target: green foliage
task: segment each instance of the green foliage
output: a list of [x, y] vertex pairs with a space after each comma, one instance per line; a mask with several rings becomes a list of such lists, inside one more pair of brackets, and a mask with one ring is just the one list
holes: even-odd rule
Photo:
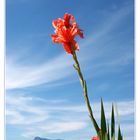
[[107, 136], [108, 140], [110, 139], [110, 133], [109, 126], [109, 122], [108, 125], [108, 129], [107, 134], [108, 138]]
[[[100, 128], [101, 128], [100, 132], [98, 134], [98, 138], [99, 136], [100, 140], [123, 140], [123, 137], [121, 131], [119, 123], [118, 126], [118, 135], [116, 139], [115, 135], [115, 122], [116, 124], [115, 120], [114, 105], [112, 105], [111, 121], [111, 126], [109, 126], [109, 122], [107, 125], [106, 121], [107, 122], [106, 120], [104, 108], [103, 101], [101, 98], [101, 124]], [[111, 127], [111, 131], [110, 129]], [[111, 132], [111, 136], [110, 134]]]
[[112, 104], [112, 108], [111, 121], [111, 139], [114, 140], [115, 140], [115, 121], [114, 110], [114, 106]]
[[106, 119], [105, 115], [103, 102], [101, 98], [101, 127], [102, 133], [104, 136], [107, 131], [106, 124]]
[[118, 131], [118, 140], [123, 140], [121, 132], [120, 126], [119, 124]]

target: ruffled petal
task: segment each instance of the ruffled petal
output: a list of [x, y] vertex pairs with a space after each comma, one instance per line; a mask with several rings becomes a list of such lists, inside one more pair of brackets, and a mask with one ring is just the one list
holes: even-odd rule
[[69, 26], [71, 17], [71, 14], [65, 13], [64, 16], [64, 22], [65, 26]]
[[52, 37], [52, 41], [55, 43], [61, 44], [62, 42], [63, 44], [63, 39], [61, 39], [58, 35], [54, 34], [52, 34], [51, 37]]
[[64, 49], [67, 53], [72, 54], [72, 50], [70, 44], [68, 43], [63, 43], [63, 45]]
[[78, 31], [78, 35], [82, 38], [84, 38], [83, 31], [79, 29]]
[[65, 27], [59, 28], [60, 29], [56, 30], [56, 34], [60, 37], [64, 39], [62, 40], [65, 42], [72, 42], [70, 41], [74, 39], [73, 38], [71, 34], [70, 33], [70, 29], [68, 29], [64, 26]]
[[74, 48], [74, 50], [75, 50], [79, 51], [79, 47], [78, 43], [74, 40], [73, 39], [72, 44]]
[[75, 19], [73, 15], [71, 15], [72, 24], [73, 23], [75, 22]]
[[78, 35], [82, 38], [84, 38], [82, 30], [80, 29], [79, 28], [77, 24], [78, 23], [73, 23], [73, 27], [71, 29], [71, 34], [74, 38], [77, 34]]
[[70, 31], [71, 36], [75, 37], [77, 35], [78, 29], [76, 25], [73, 25], [73, 26]]
[[53, 20], [52, 24], [54, 28], [62, 28], [60, 27], [64, 26], [64, 22], [61, 18], [57, 18], [59, 19]]

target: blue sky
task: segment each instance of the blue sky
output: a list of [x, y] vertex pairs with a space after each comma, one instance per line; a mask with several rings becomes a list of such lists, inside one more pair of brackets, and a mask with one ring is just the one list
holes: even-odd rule
[[81, 66], [82, 70], [87, 81], [89, 95], [94, 113], [98, 121], [100, 116], [100, 97], [102, 97], [105, 103], [105, 111], [109, 122], [109, 120], [111, 109], [111, 103], [116, 102], [119, 108], [120, 118], [123, 134], [126, 140], [134, 140], [134, 56], [134, 23], [133, 19], [134, 9], [134, 5], [132, 0], [103, 0], [105, 1], [97, 0], [79, 0], [75, 1], [55, 0], [56, 1], [48, 0], [7, 0], [6, 3], [6, 83], [6, 102], [7, 106], [6, 113], [7, 118], [6, 125], [6, 134], [7, 140], [31, 140], [36, 136], [51, 138], [61, 138], [67, 140], [77, 140], [79, 139], [90, 140], [95, 133], [93, 129], [87, 114], [87, 110], [84, 101], [81, 87], [76, 73], [72, 66], [74, 63], [71, 56], [65, 53], [62, 46], [52, 43], [50, 35], [54, 33], [54, 30], [52, 26], [52, 20], [63, 16], [66, 12], [73, 14], [81, 29], [83, 29], [85, 37], [84, 39], [77, 38], [80, 47], [80, 51], [77, 53]]

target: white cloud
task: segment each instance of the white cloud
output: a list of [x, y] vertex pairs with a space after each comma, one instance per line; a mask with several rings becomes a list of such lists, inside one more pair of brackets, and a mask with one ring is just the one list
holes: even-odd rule
[[[81, 46], [85, 47], [93, 43], [104, 39], [106, 35], [111, 36], [111, 34], [108, 34], [111, 30], [119, 26], [121, 23], [120, 21], [124, 20], [124, 18], [128, 16], [131, 12], [132, 14], [133, 6], [129, 4], [125, 6], [117, 11], [113, 13], [108, 17], [106, 21], [104, 21], [100, 27], [98, 32], [95, 33], [95, 31], [92, 33], [91, 34], [89, 37], [87, 37], [86, 41], [79, 46]], [[108, 16], [110, 14], [109, 12]]]
[[82, 122], [76, 121], [77, 122], [71, 121], [67, 121], [69, 122], [62, 122], [52, 123], [47, 127], [44, 126], [40, 128], [48, 133], [65, 133], [66, 132], [78, 130], [86, 127], [87, 123], [86, 122]]
[[[6, 101], [7, 107], [7, 115], [19, 116], [20, 116], [19, 113], [23, 114], [24, 115], [24, 112], [31, 114], [33, 114], [37, 116], [50, 116], [48, 115], [52, 112], [66, 112], [66, 115], [68, 112], [77, 113], [86, 113], [87, 111], [86, 105], [85, 104], [81, 105], [72, 105], [65, 101], [63, 103], [62, 101], [50, 100], [48, 103], [48, 100], [43, 99], [35, 97], [23, 96], [15, 96], [17, 97], [7, 95]], [[119, 107], [119, 112], [120, 116], [122, 116], [129, 115], [134, 113], [134, 102], [132, 101], [121, 101], [117, 103], [118, 109]], [[96, 103], [90, 103], [93, 105], [93, 109], [97, 118], [99, 119], [100, 117], [100, 103], [98, 102], [94, 102]], [[112, 102], [104, 102], [105, 109], [107, 118], [111, 117], [110, 116], [110, 112], [112, 104]], [[29, 121], [29, 120], [28, 117], [26, 119], [28, 119], [27, 121]], [[35, 100], [33, 99], [35, 98]], [[26, 113], [25, 115], [26, 117]], [[27, 113], [27, 117], [28, 115]], [[23, 123], [22, 121], [21, 123]], [[15, 112], [15, 115], [14, 114]]]
[[[78, 139], [79, 137], [83, 138], [84, 137], [88, 138], [87, 137], [91, 138], [94, 135], [90, 133], [93, 131], [90, 130], [86, 128], [85, 129], [85, 124], [80, 122], [76, 122], [75, 124], [71, 123], [68, 123], [66, 122], [64, 123], [57, 124], [53, 125], [52, 123], [51, 127], [45, 128], [47, 127], [42, 127], [28, 128], [27, 127], [26, 132], [23, 133], [22, 136], [28, 138], [38, 135], [43, 137], [49, 134], [53, 134], [52, 135], [55, 133], [59, 136], [58, 134], [62, 132], [63, 133], [71, 132], [72, 131], [76, 131], [80, 129], [81, 131], [80, 130], [81, 135], [79, 136], [78, 135]], [[134, 140], [135, 136], [134, 138], [134, 125], [132, 124], [123, 124], [122, 122], [121, 126], [121, 130], [123, 135], [124, 140]], [[67, 139], [70, 140], [71, 138], [75, 140], [76, 138], [76, 136], [72, 136], [69, 138], [68, 136]], [[117, 137], [117, 131], [118, 127], [116, 125], [116, 139]], [[47, 126], [49, 124], [43, 124]], [[90, 132], [88, 131], [92, 131], [91, 132]], [[82, 130], [83, 128], [83, 132]], [[44, 135], [43, 133], [44, 131]]]
[[[17, 88], [21, 88], [39, 85], [45, 83], [50, 83], [67, 77], [73, 74], [72, 66], [73, 62], [70, 55], [63, 54], [55, 58], [46, 63], [38, 65], [32, 66], [30, 66], [20, 65], [17, 60], [20, 58], [15, 58], [16, 56], [7, 56], [6, 73], [6, 88], [9, 89]], [[80, 62], [84, 62], [88, 60], [89, 60], [94, 57], [94, 60], [98, 57], [103, 55], [105, 50], [102, 47], [102, 51], [97, 52], [96, 54], [96, 50], [94, 47], [94, 53], [89, 49], [83, 46], [88, 46], [93, 43], [97, 41], [97, 39], [102, 38], [108, 32], [118, 25], [123, 19], [125, 17], [130, 14], [132, 10], [132, 6], [126, 6], [121, 9], [115, 13], [112, 14], [108, 21], [105, 22], [105, 23], [96, 34], [95, 36], [94, 34], [94, 40], [92, 34], [83, 41], [82, 41], [80, 54], [78, 54], [80, 59]], [[95, 63], [95, 67], [99, 67], [99, 65], [103, 65], [109, 66], [117, 64], [117, 63], [122, 64], [122, 59], [121, 58], [113, 61], [113, 60], [107, 63], [105, 62], [102, 64], [103, 63], [99, 63], [97, 66]], [[123, 58], [124, 63], [123, 64], [126, 63], [132, 59], [132, 55], [127, 55], [131, 57], [124, 60]], [[17, 56], [20, 56], [18, 53]], [[85, 55], [85, 51], [87, 55]]]
[[69, 122], [71, 121], [60, 122], [62, 121], [58, 122], [45, 123], [41, 125], [36, 126], [29, 128], [28, 127], [22, 135], [22, 136], [26, 137], [30, 137], [38, 135], [43, 135], [44, 132], [46, 135], [49, 134], [54, 134], [65, 133], [73, 131], [75, 131], [83, 129], [87, 126], [87, 123], [85, 122], [76, 121], [76, 122], [73, 121]]
[[[82, 129], [86, 129], [90, 122], [88, 115], [87, 109], [85, 104], [81, 104], [73, 105], [68, 102], [64, 101], [65, 102], [61, 101], [51, 100], [49, 101], [41, 98], [22, 95], [19, 94], [15, 99], [15, 95], [10, 95], [8, 94], [6, 99], [7, 99], [6, 120], [7, 125], [22, 125], [24, 132], [22, 135], [26, 137], [32, 137], [30, 136], [40, 135], [45, 133], [49, 134], [64, 133], [78, 130]], [[121, 119], [127, 116], [128, 117], [124, 120], [128, 119], [129, 120], [130, 115], [134, 115], [134, 102], [132, 101], [121, 101], [117, 103]], [[92, 106], [94, 114], [97, 120], [101, 119], [100, 118], [100, 102], [96, 102], [91, 104], [94, 106]], [[110, 118], [111, 108], [112, 103], [110, 102], [104, 102], [106, 117], [109, 121]]]
[[[20, 124], [24, 125], [31, 124], [39, 122], [44, 121], [49, 118], [49, 116], [48, 112], [45, 112], [42, 108], [35, 105], [32, 105], [33, 101], [33, 97], [18, 96], [17, 95], [15, 99], [15, 96], [7, 96], [6, 99], [6, 114], [7, 118], [6, 116], [7, 122], [9, 124]], [[36, 101], [36, 98], [35, 99]]]
[[6, 110], [6, 114], [8, 122], [6, 123], [12, 124], [16, 124], [21, 123], [24, 119], [24, 118], [18, 111], [12, 110]]
[[[75, 114], [83, 114], [83, 118], [85, 121], [86, 112], [87, 114], [87, 109], [85, 104], [81, 105], [73, 105], [69, 104], [65, 101], [66, 102], [56, 101], [51, 100], [53, 101], [48, 102], [48, 100], [43, 99], [39, 98], [38, 101], [36, 97], [17, 96], [16, 98], [11, 96], [7, 95], [7, 111], [6, 109], [7, 114], [8, 118], [16, 120], [18, 120], [17, 123], [18, 124], [28, 124], [37, 122], [41, 122], [46, 120], [51, 117], [50, 115], [54, 113], [60, 113], [58, 117], [58, 118], [61, 117], [61, 113], [67, 118], [70, 119], [72, 117], [76, 117]], [[119, 112], [120, 116], [124, 116], [129, 115], [134, 113], [134, 105], [133, 101], [123, 101], [116, 104], [118, 104]], [[100, 103], [96, 102], [97, 103], [92, 103], [93, 107], [94, 113], [97, 119], [101, 118], [100, 117]], [[104, 102], [105, 109], [107, 118], [110, 118], [110, 114], [112, 102]], [[14, 122], [8, 119], [7, 122], [8, 123]], [[72, 113], [70, 117], [70, 118], [68, 118], [70, 112], [71, 113]], [[17, 124], [16, 123], [14, 120], [15, 124]], [[33, 117], [34, 119], [31, 118]], [[25, 120], [24, 122], [22, 121]], [[35, 97], [35, 101], [34, 99]], [[68, 112], [68, 116], [67, 115]]]
[[[61, 79], [71, 74], [71, 71], [68, 71], [69, 67], [72, 65], [69, 57], [66, 57], [66, 55], [61, 55], [54, 59], [53, 59], [49, 62], [45, 64], [34, 66], [28, 66], [30, 67], [24, 66], [20, 66], [15, 63], [17, 62], [9, 62], [7, 59], [6, 74], [6, 87], [7, 89], [16, 88], [21, 88], [30, 86], [37, 85], [44, 83], [47, 83]], [[22, 74], [22, 79], [21, 77]]]

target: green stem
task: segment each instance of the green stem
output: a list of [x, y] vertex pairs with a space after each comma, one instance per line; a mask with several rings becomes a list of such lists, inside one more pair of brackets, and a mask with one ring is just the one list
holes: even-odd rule
[[85, 80], [84, 79], [83, 75], [81, 71], [80, 65], [77, 58], [75, 51], [73, 49], [73, 58], [75, 62], [75, 63], [74, 67], [78, 73], [80, 79], [81, 85], [83, 89], [84, 98], [88, 109], [89, 115], [90, 118], [95, 129], [97, 133], [98, 135], [100, 130], [97, 123], [93, 115], [92, 109], [91, 108], [89, 99], [87, 89], [87, 85]]

